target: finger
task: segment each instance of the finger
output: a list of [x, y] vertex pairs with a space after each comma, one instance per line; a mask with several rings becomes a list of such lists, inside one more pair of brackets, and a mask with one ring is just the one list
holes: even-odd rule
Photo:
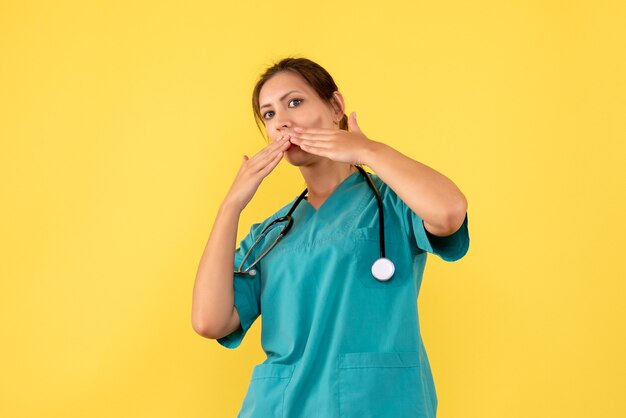
[[327, 134], [311, 133], [308, 132], [304, 133], [297, 133], [292, 136], [293, 139], [293, 137], [306, 140], [312, 140], [327, 141], [332, 140], [334, 139], [337, 132], [336, 130], [332, 130], [335, 131], [331, 134]]
[[330, 150], [316, 146], [313, 146], [304, 144], [300, 146], [302, 150], [311, 154], [312, 154], [324, 157], [331, 158], [332, 153]]
[[269, 152], [272, 152], [272, 150], [277, 148], [280, 147], [283, 142], [288, 139], [287, 135], [283, 135], [275, 141], [274, 141], [270, 143], [265, 146], [253, 156], [253, 158], [257, 156], [264, 155]]
[[250, 159], [252, 164], [256, 165], [257, 162], [264, 161], [268, 158], [273, 158], [278, 149], [284, 148], [288, 141], [289, 136], [283, 136], [281, 138], [266, 146], [260, 151], [256, 154]]
[[250, 169], [255, 173], [260, 171], [264, 169], [267, 165], [271, 164], [274, 159], [279, 154], [284, 153], [290, 146], [289, 141], [284, 141], [280, 147], [274, 150], [270, 153], [264, 154], [266, 155], [261, 156], [253, 161], [250, 161]]
[[291, 142], [301, 147], [304, 145], [305, 146], [309, 146], [328, 149], [329, 148], [333, 147], [333, 143], [325, 140], [307, 139], [291, 138]]
[[349, 117], [348, 120], [348, 126], [351, 132], [361, 132], [361, 131], [358, 125], [356, 117], [356, 112], [352, 112]]
[[286, 141], [289, 139], [289, 135], [283, 135], [275, 141], [271, 143], [266, 146], [260, 151], [259, 151], [257, 155], [263, 155], [267, 153], [271, 153], [272, 151], [281, 147], [284, 143]]
[[284, 152], [282, 151], [277, 154], [273, 160], [271, 160], [269, 164], [264, 167], [261, 171], [261, 174], [262, 172], [264, 176], [266, 176], [276, 167], [283, 157], [284, 156]]
[[337, 133], [338, 129], [336, 128], [303, 128], [298, 127], [294, 128], [294, 132], [296, 132], [296, 134], [303, 133], [309, 134], [330, 135]]

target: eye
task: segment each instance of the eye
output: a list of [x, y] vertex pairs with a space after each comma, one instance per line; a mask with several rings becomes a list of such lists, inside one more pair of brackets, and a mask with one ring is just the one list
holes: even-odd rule
[[268, 111], [263, 114], [263, 118], [267, 120], [269, 119], [273, 116], [274, 112], [272, 111]]
[[289, 107], [296, 107], [301, 104], [302, 100], [303, 99], [293, 99], [289, 101], [288, 106]]

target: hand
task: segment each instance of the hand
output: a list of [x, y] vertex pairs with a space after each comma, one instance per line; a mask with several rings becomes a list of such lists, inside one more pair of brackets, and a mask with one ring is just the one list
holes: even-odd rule
[[243, 210], [251, 200], [263, 180], [278, 164], [283, 157], [284, 153], [291, 145], [289, 141], [290, 135], [285, 135], [265, 147], [251, 158], [244, 154], [241, 166], [228, 192], [225, 202], [232, 204], [239, 210]]
[[375, 146], [376, 142], [371, 140], [365, 136], [358, 126], [356, 119], [356, 113], [352, 112], [348, 119], [349, 132], [341, 129], [313, 128], [312, 129], [294, 128], [295, 133], [291, 137], [290, 141], [299, 146], [302, 150], [312, 154], [328, 158], [335, 161], [353, 164], [367, 164], [366, 160], [369, 152]]

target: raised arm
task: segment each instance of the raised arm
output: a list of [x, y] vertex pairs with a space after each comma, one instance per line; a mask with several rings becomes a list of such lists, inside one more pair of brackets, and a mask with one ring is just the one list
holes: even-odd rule
[[229, 334], [239, 326], [239, 317], [234, 305], [233, 269], [238, 225], [240, 214], [252, 198], [264, 178], [275, 168], [282, 158], [284, 152], [289, 146], [288, 135], [267, 146], [251, 158], [244, 156], [241, 166], [233, 183], [220, 207], [199, 264], [194, 284], [192, 304], [192, 327], [199, 334], [207, 338], [217, 339]]
[[449, 236], [459, 229], [464, 220], [467, 209], [467, 201], [464, 195], [452, 181], [442, 174], [427, 166], [404, 155], [386, 144], [374, 142], [364, 157], [365, 164], [372, 168], [381, 179], [405, 202], [410, 209], [423, 219], [425, 230], [437, 236]]
[[438, 236], [448, 236], [455, 232], [463, 223], [467, 209], [467, 201], [464, 195], [452, 181], [437, 171], [402, 154], [388, 145], [367, 138], [357, 125], [356, 115], [353, 111], [348, 120], [350, 131], [335, 129], [305, 129], [295, 128], [295, 133], [291, 140], [305, 151], [338, 161], [356, 164], [365, 164], [373, 169], [376, 173], [423, 221], [427, 231]]

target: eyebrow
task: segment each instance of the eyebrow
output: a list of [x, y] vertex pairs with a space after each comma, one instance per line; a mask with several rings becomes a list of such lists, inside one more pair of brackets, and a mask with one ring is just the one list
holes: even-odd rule
[[[297, 90], [291, 90], [279, 98], [279, 101], [281, 101], [287, 97], [289, 95], [295, 92], [300, 92]], [[271, 106], [270, 104], [265, 104], [261, 106], [260, 105], [260, 109]]]

